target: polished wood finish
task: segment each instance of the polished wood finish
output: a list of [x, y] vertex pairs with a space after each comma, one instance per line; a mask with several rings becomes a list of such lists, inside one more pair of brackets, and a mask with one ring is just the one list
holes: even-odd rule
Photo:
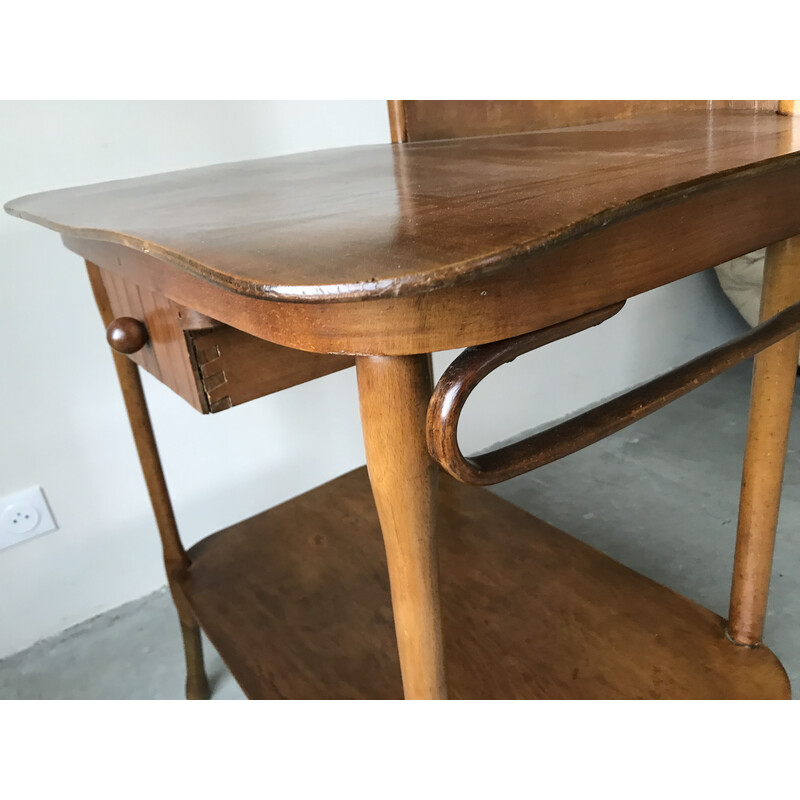
[[189, 561], [180, 539], [155, 440], [137, 366], [123, 356], [114, 353], [114, 362], [142, 469], [161, 537], [164, 560], [168, 577], [178, 575], [188, 567]]
[[[764, 321], [748, 332], [650, 381], [559, 424], [506, 446], [472, 457], [465, 457], [458, 446], [458, 425], [461, 412], [472, 391], [491, 372], [520, 355], [603, 321], [618, 311], [619, 305], [514, 339], [467, 349], [446, 370], [434, 391], [427, 418], [427, 437], [430, 454], [452, 475], [468, 484], [489, 485], [520, 475], [566, 456], [620, 430], [705, 383], [744, 360], [767, 349], [780, 346], [783, 354], [797, 347], [796, 331], [800, 330], [800, 278], [795, 277], [797, 302]], [[791, 361], [779, 362], [785, 380], [792, 376], [791, 389], [784, 389], [783, 403], [774, 410], [781, 418], [781, 436], [788, 434], [788, 416], [791, 406], [796, 358], [790, 371], [786, 365]], [[768, 494], [767, 504], [776, 503], [780, 493], [780, 478], [776, 473], [777, 485], [770, 479], [773, 491]], [[800, 277], [800, 258], [790, 267]], [[772, 376], [768, 381], [770, 399], [775, 388]], [[759, 474], [764, 464], [753, 467]], [[775, 303], [769, 303], [772, 310], [780, 306]], [[765, 497], [759, 496], [759, 509]]]
[[[390, 101], [390, 120], [392, 124], [393, 141], [422, 141], [526, 132], [581, 125], [677, 111], [708, 111], [722, 109], [748, 110], [754, 112], [775, 112], [779, 101], [638, 100], [407, 100], [403, 101]], [[395, 129], [403, 136], [395, 140]]]
[[262, 340], [225, 325], [221, 325], [210, 329], [186, 332], [186, 340], [197, 380], [209, 412], [213, 413], [353, 366], [355, 362], [353, 356], [323, 355], [294, 350]]
[[[142, 469], [158, 526], [167, 574], [173, 577], [186, 569], [190, 563], [181, 542], [162, 468], [145, 398], [136, 364], [120, 353], [113, 353], [113, 358]], [[99, 270], [94, 264], [87, 262], [87, 269], [96, 301], [105, 325], [110, 325], [112, 311]]]
[[390, 581], [399, 656], [406, 699], [445, 699], [446, 691], [438, 586], [437, 551], [435, 533], [436, 512], [435, 497], [438, 473], [428, 455], [425, 439], [425, 417], [432, 389], [430, 363], [426, 356], [360, 357], [356, 362], [361, 415], [368, 470], [383, 535]]
[[21, 197], [5, 205], [10, 213], [42, 224], [73, 238], [117, 243], [155, 257], [200, 280], [249, 297], [300, 304], [334, 304], [356, 299], [411, 296], [512, 269], [529, 257], [696, 192], [744, 179], [756, 170], [800, 163], [800, 142], [791, 134], [800, 123], [786, 116], [721, 110], [657, 115], [567, 129], [449, 141], [345, 148], [202, 168]]
[[116, 351], [123, 354], [133, 354], [142, 349], [149, 339], [147, 329], [141, 321], [130, 317], [118, 317], [111, 322], [106, 333], [108, 344]]
[[[597, 311], [597, 320], [630, 297], [757, 248], [800, 235], [800, 121], [737, 100], [675, 111], [638, 102], [601, 109], [615, 119], [577, 127], [551, 127], [591, 119], [598, 108], [580, 102], [542, 112], [533, 132], [337, 150], [213, 167], [28, 196], [6, 204], [7, 211], [60, 231], [67, 247], [85, 256], [104, 320], [127, 315], [145, 324], [149, 341], [129, 357], [114, 357], [162, 539], [169, 582], [183, 626], [189, 696], [206, 694], [198, 621], [206, 630], [250, 696], [400, 696], [401, 675], [405, 697], [665, 697], [788, 697], [787, 677], [767, 648], [736, 647], [737, 631], [762, 618], [774, 526], [743, 505], [729, 640], [723, 620], [488, 494], [443, 480], [437, 521], [436, 469], [426, 453], [425, 418], [431, 390], [430, 351], [498, 342], [552, 328]], [[188, 555], [180, 545], [135, 362], [181, 387], [200, 410], [218, 410], [263, 391], [248, 365], [261, 359], [259, 346], [234, 345], [238, 355], [223, 353], [219, 338], [234, 328], [270, 343], [316, 353], [355, 355], [372, 496], [360, 472], [200, 542]], [[771, 371], [757, 368], [748, 462], [760, 474], [754, 502], [777, 505], [778, 468], [773, 449], [785, 426], [786, 363], [772, 344], [758, 363], [780, 365], [781, 391], [771, 391]], [[734, 355], [726, 350], [648, 386], [639, 406], [650, 408]], [[391, 106], [394, 139], [420, 139], [419, 118], [406, 102]], [[758, 330], [751, 342], [786, 331], [786, 315]], [[595, 413], [636, 415], [630, 396]], [[232, 387], [237, 357], [245, 365], [237, 396]], [[592, 435], [620, 422], [594, 419]], [[461, 121], [487, 123], [469, 109]], [[443, 566], [441, 593], [437, 584], [437, 557]]]
[[[536, 444], [541, 434], [484, 455], [470, 458], [463, 455], [458, 444], [458, 425], [463, 407], [475, 387], [494, 370], [523, 354], [602, 323], [619, 312], [624, 304], [620, 303], [525, 335], [486, 345], [468, 348], [459, 355], [445, 371], [433, 390], [426, 417], [426, 438], [430, 455], [455, 478], [469, 484], [484, 485], [498, 482], [500, 473], [522, 474], [541, 464], [532, 463], [541, 456]], [[563, 448], [572, 444], [570, 439], [557, 440]]]
[[[186, 690], [188, 699], [208, 699], [209, 695], [203, 660], [199, 626], [182, 593], [176, 588], [178, 579], [188, 570], [190, 560], [181, 542], [153, 431], [137, 365], [125, 355], [114, 352], [113, 358], [131, 429], [160, 536], [167, 579], [180, 621], [183, 636], [187, 666], [187, 679]], [[113, 312], [100, 269], [88, 261], [86, 265], [94, 296], [104, 324], [109, 327], [113, 318]]]
[[152, 332], [150, 339], [130, 352], [137, 363], [203, 413], [214, 413], [354, 365], [354, 358], [346, 356], [325, 356], [293, 350], [251, 336], [167, 298], [161, 293], [112, 271], [100, 270], [114, 316], [133, 317]]
[[148, 338], [143, 347], [127, 355], [136, 363], [170, 388], [197, 410], [205, 414], [209, 411], [187, 344], [185, 324], [193, 331], [198, 325], [211, 327], [221, 324], [205, 316], [196, 314], [157, 291], [137, 283], [121, 273], [101, 268], [100, 275], [114, 317], [129, 317], [140, 321], [148, 333]]
[[638, 215], [604, 226], [563, 246], [547, 249], [533, 257], [522, 255], [508, 269], [470, 282], [409, 297], [371, 299], [367, 301], [316, 303], [272, 303], [224, 291], [137, 250], [108, 243], [64, 238], [68, 248], [112, 270], [118, 262], [137, 283], [167, 295], [186, 306], [220, 318], [229, 325], [283, 345], [316, 352], [391, 355], [414, 354], [481, 344], [527, 333], [612, 304], [797, 233], [800, 229], [800, 165], [776, 162], [704, 187], [685, 191], [678, 202], [643, 202]]
[[405, 110], [405, 103], [408, 101], [396, 100], [388, 100], [388, 106], [391, 141], [394, 143], [402, 143], [407, 141]]
[[[772, 565], [775, 538], [800, 344], [800, 334], [795, 333], [773, 345], [756, 356], [743, 473], [730, 610], [730, 637], [737, 642], [754, 646], [761, 641]], [[767, 248], [760, 312], [760, 319], [769, 319], [791, 304], [791, 310], [800, 305], [800, 236]]]
[[[449, 697], [459, 699], [789, 698], [788, 682], [780, 664], [767, 648], [737, 648], [724, 637], [725, 620], [482, 489], [463, 486], [442, 474], [438, 500], [441, 597]], [[249, 698], [399, 698], [403, 696], [381, 532], [365, 470], [361, 469], [199, 542], [190, 551], [192, 566], [180, 584], [207, 633]]]

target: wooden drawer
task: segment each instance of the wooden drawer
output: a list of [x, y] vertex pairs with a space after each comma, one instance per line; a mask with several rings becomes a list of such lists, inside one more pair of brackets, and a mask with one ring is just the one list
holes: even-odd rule
[[353, 356], [323, 355], [295, 350], [267, 342], [213, 320], [132, 282], [113, 272], [101, 269], [100, 274], [114, 318], [131, 317], [145, 324], [149, 341], [137, 352], [128, 356], [203, 413], [214, 413], [242, 403], [354, 365]]

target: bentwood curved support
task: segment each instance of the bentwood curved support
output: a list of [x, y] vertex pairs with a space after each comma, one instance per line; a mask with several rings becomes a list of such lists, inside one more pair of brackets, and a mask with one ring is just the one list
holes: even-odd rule
[[[24, 196], [5, 204], [9, 213], [59, 232], [67, 248], [84, 257], [114, 352], [114, 361], [160, 534], [167, 576], [180, 619], [187, 665], [187, 697], [208, 697], [201, 643], [201, 626], [248, 697], [326, 699], [428, 698], [485, 699], [789, 699], [786, 671], [768, 647], [737, 647], [760, 644], [800, 338], [800, 119], [774, 114], [792, 110], [774, 101], [399, 101], [392, 104], [392, 137], [405, 143], [344, 148], [193, 169]], [[462, 482], [488, 485], [566, 455], [641, 417], [762, 349], [756, 362], [729, 622], [486, 491], [466, 487], [436, 469], [436, 460]], [[770, 244], [760, 325], [752, 333], [573, 419], [493, 453], [465, 459], [457, 444], [458, 416], [472, 389], [495, 368], [523, 353], [600, 323], [619, 311], [623, 301]], [[201, 412], [215, 412], [351, 365], [355, 360], [367, 466], [198, 541], [188, 552], [181, 543], [140, 379], [142, 367]], [[432, 394], [429, 353], [466, 347]]]
[[468, 397], [481, 380], [497, 368], [522, 354], [604, 321], [620, 310], [621, 305], [612, 306], [524, 336], [467, 349], [447, 369], [436, 386], [429, 407], [427, 419], [427, 434], [429, 453], [452, 476], [467, 484], [490, 485], [525, 473], [577, 451], [635, 422], [746, 359], [758, 353], [800, 329], [800, 303], [795, 303], [745, 334], [688, 362], [645, 384], [559, 424], [514, 443], [478, 456], [465, 457], [460, 450], [457, 439], [459, 417]]

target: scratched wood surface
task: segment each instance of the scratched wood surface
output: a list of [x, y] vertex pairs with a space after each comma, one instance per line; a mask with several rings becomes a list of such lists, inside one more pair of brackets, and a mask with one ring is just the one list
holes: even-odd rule
[[289, 349], [249, 335], [186, 308], [116, 272], [100, 269], [99, 273], [107, 295], [112, 318], [129, 317], [141, 322], [148, 333], [144, 347], [127, 356], [175, 391], [201, 413], [216, 413], [256, 398], [282, 390], [354, 365], [353, 357], [320, 355]]
[[389, 102], [393, 141], [418, 141], [532, 131], [664, 113], [692, 110], [733, 109], [773, 112], [778, 109], [779, 101], [759, 100], [732, 101], [728, 100], [455, 100], [407, 100]]
[[724, 183], [777, 159], [795, 162], [800, 158], [800, 121], [776, 114], [722, 109], [717, 111], [688, 111], [537, 132], [422, 143], [345, 148], [201, 168], [26, 196], [6, 204], [7, 211], [77, 238], [122, 243], [220, 286], [253, 297], [311, 303], [412, 295], [503, 270], [522, 255], [547, 249], [636, 214], [655, 203], [668, 204], [709, 183]]
[[[443, 474], [440, 479], [438, 540], [445, 667], [450, 698], [789, 698], [788, 680], [779, 662], [767, 648], [738, 647], [724, 637], [724, 620], [711, 612], [626, 567], [482, 489], [464, 486]], [[193, 562], [180, 585], [202, 625], [247, 695], [253, 698], [402, 698], [402, 689], [383, 542], [366, 470], [362, 468], [271, 510], [204, 539], [188, 551]]]

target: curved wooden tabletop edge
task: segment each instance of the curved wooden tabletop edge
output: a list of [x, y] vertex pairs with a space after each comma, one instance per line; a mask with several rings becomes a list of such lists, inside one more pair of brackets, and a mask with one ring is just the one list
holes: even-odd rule
[[557, 231], [542, 241], [524, 244], [483, 255], [478, 258], [446, 265], [420, 276], [347, 284], [293, 285], [258, 285], [192, 259], [177, 251], [162, 247], [156, 243], [110, 230], [76, 228], [54, 222], [42, 216], [16, 209], [13, 205], [42, 195], [36, 194], [21, 197], [4, 204], [4, 210], [10, 215], [42, 226], [71, 238], [113, 243], [137, 250], [170, 264], [228, 291], [250, 298], [294, 303], [337, 302], [412, 296], [452, 287], [494, 274], [525, 259], [537, 256], [603, 228], [701, 192], [800, 163], [800, 153], [792, 153], [755, 164], [729, 170], [665, 188], [636, 198], [618, 207], [611, 207]]
[[[222, 270], [211, 264], [199, 261], [178, 250], [124, 232], [100, 228], [84, 228], [62, 223], [25, 207], [54, 192], [47, 192], [24, 196], [6, 203], [3, 208], [13, 216], [42, 225], [68, 237], [116, 244], [145, 253], [225, 290], [250, 298], [288, 303], [333, 303], [360, 300], [409, 297], [459, 285], [495, 274], [602, 229], [632, 218], [647, 211], [674, 203], [693, 195], [800, 164], [800, 151], [785, 153], [669, 185], [624, 201], [550, 231], [546, 235], [517, 241], [513, 245], [435, 266], [423, 266], [415, 273], [358, 282], [328, 283], [267, 284]], [[413, 145], [376, 145], [385, 148], [439, 146], [440, 141]], [[509, 135], [474, 138], [499, 140], [528, 134]], [[56, 190], [60, 194], [73, 190]]]

